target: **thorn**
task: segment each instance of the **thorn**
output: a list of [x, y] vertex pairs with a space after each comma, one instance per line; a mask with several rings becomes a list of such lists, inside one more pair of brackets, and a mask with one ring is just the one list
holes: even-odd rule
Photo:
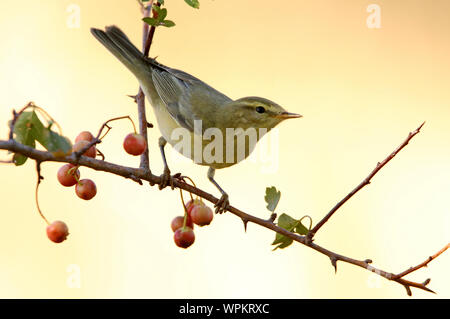
[[269, 222], [273, 223], [275, 220], [277, 216], [277, 214], [276, 213], [272, 213], [268, 220]]
[[335, 275], [337, 272], [337, 258], [335, 257], [330, 257], [331, 262], [333, 267], [334, 267], [335, 271]]
[[242, 221], [244, 225], [244, 230], [246, 233], [247, 229], [248, 220], [247, 220], [243, 218], [242, 218]]
[[151, 123], [147, 122], [147, 128], [152, 128], [155, 126]]
[[436, 294], [436, 292], [430, 289], [425, 287], [425, 290], [432, 293]]
[[426, 121], [424, 121], [418, 128], [417, 130], [420, 131], [421, 128], [425, 125]]
[[406, 285], [404, 286], [407, 292], [408, 297], [409, 296], [412, 296], [412, 294], [411, 290], [409, 286]]
[[137, 102], [137, 95], [126, 95], [129, 97], [133, 99], [136, 104]]
[[172, 176], [172, 177], [176, 179], [180, 179], [181, 175], [181, 173], [177, 173]]
[[306, 245], [310, 245], [314, 240], [313, 238], [314, 234], [310, 231], [306, 234], [305, 239], [305, 243]]
[[137, 183], [141, 185], [143, 185], [142, 180], [141, 180], [134, 175], [132, 174], [128, 176], [130, 177], [129, 178]]

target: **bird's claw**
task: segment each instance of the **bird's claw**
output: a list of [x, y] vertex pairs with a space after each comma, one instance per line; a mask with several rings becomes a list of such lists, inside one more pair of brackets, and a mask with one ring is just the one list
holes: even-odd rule
[[221, 214], [227, 210], [229, 206], [229, 201], [228, 196], [227, 194], [223, 194], [217, 203], [214, 205], [215, 209], [215, 213], [217, 214], [217, 213]]
[[173, 176], [171, 176], [171, 174], [170, 169], [166, 167], [164, 170], [164, 173], [160, 176], [161, 180], [161, 182], [159, 185], [159, 189], [161, 190], [170, 185], [170, 186], [173, 191], [174, 187], [174, 178], [176, 178], [177, 174], [176, 174]]

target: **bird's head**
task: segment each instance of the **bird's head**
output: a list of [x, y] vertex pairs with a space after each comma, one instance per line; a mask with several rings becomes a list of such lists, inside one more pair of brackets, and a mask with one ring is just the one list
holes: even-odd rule
[[257, 128], [266, 128], [270, 130], [285, 119], [299, 118], [303, 115], [288, 112], [278, 104], [267, 99], [258, 97], [246, 97], [233, 101], [228, 105], [230, 112], [229, 114], [234, 123], [233, 127], [241, 127], [245, 129], [250, 127]]

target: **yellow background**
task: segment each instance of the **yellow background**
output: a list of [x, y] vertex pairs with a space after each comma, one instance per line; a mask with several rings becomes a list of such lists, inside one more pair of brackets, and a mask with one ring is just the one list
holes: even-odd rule
[[[426, 120], [423, 131], [363, 190], [349, 202], [318, 233], [316, 243], [356, 259], [372, 258], [376, 267], [397, 273], [417, 264], [449, 242], [450, 168], [450, 21], [450, 1], [313, 0], [305, 1], [201, 1], [201, 10], [190, 9], [182, 0], [166, 0], [170, 18], [178, 24], [175, 28], [157, 30], [151, 53], [162, 63], [192, 73], [232, 98], [257, 95], [272, 99], [291, 111], [305, 116], [279, 125], [279, 168], [276, 174], [261, 174], [259, 166], [247, 161], [216, 174], [218, 181], [229, 192], [232, 204], [259, 217], [269, 217], [263, 198], [266, 186], [276, 185], [283, 193], [278, 210], [299, 218], [308, 213], [316, 222], [358, 183], [414, 129]], [[335, 275], [328, 258], [306, 247], [294, 244], [286, 250], [270, 251], [274, 233], [250, 223], [246, 234], [240, 220], [231, 214], [216, 216], [211, 226], [196, 230], [196, 243], [184, 251], [174, 246], [169, 222], [182, 212], [178, 191], [162, 190], [82, 168], [81, 175], [95, 180], [99, 194], [87, 203], [76, 197], [73, 189], [60, 187], [55, 176], [60, 164], [46, 162], [43, 166], [44, 181], [40, 189], [40, 205], [49, 220], [65, 220], [71, 231], [68, 241], [56, 246], [45, 237], [45, 224], [38, 215], [34, 203], [35, 172], [33, 161], [21, 167], [0, 165], [0, 298], [233, 298], [407, 298], [403, 287], [341, 262]], [[116, 24], [141, 46], [141, 15], [135, 1], [42, 0], [25, 2], [8, 0], [1, 1], [0, 100], [1, 137], [6, 138], [12, 108], [18, 109], [31, 100], [48, 111], [62, 126], [65, 134], [72, 139], [83, 129], [96, 132], [105, 119], [130, 113], [136, 120], [136, 107], [127, 95], [137, 93], [137, 82], [131, 74], [90, 35], [89, 28]], [[436, 295], [413, 289], [413, 298], [450, 298], [449, 253], [409, 277], [420, 282], [430, 277]], [[121, 148], [122, 138], [132, 130], [128, 122], [118, 122], [100, 147], [109, 161], [136, 166], [139, 160], [126, 155]], [[199, 186], [216, 194], [216, 189], [206, 180], [206, 168], [175, 160], [171, 156], [171, 169], [192, 176]], [[381, 29], [368, 29], [366, 7], [373, 2], [381, 6]], [[158, 130], [150, 130], [151, 168], [160, 173], [162, 166], [157, 146]], [[81, 8], [81, 28], [67, 28], [68, 6], [73, 3]], [[67, 281], [71, 279], [70, 264], [80, 268], [81, 288], [68, 288]]]

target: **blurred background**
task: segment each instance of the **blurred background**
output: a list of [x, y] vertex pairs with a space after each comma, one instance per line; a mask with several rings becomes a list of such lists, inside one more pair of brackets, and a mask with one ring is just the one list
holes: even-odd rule
[[[192, 9], [181, 0], [166, 1], [169, 19], [176, 21], [176, 28], [158, 28], [150, 54], [162, 63], [197, 76], [232, 98], [255, 95], [272, 99], [290, 111], [304, 114], [304, 118], [285, 122], [279, 126], [268, 152], [256, 149], [259, 160], [246, 162], [216, 173], [217, 180], [228, 191], [232, 204], [256, 216], [269, 217], [264, 200], [265, 187], [274, 185], [283, 192], [277, 211], [299, 218], [308, 213], [316, 223], [329, 209], [367, 176], [371, 170], [404, 140], [408, 133], [426, 121], [421, 133], [361, 191], [353, 198], [317, 233], [316, 243], [355, 259], [372, 259], [375, 266], [395, 274], [421, 262], [449, 243], [450, 209], [450, 39], [449, 0], [345, 1], [320, 0], [286, 1], [280, 4], [270, 1], [201, 1], [201, 10]], [[56, 181], [57, 163], [44, 163], [39, 205], [49, 220], [63, 220], [70, 226], [69, 240], [56, 246], [46, 238], [44, 221], [39, 217], [34, 203], [35, 165], [29, 160], [24, 166], [0, 165], [0, 298], [408, 298], [403, 287], [354, 266], [339, 263], [336, 275], [327, 257], [296, 243], [286, 250], [271, 251], [274, 233], [251, 223], [245, 234], [241, 220], [230, 214], [216, 215], [210, 227], [196, 228], [196, 243], [186, 251], [174, 246], [170, 221], [183, 213], [178, 191], [159, 190], [81, 167], [81, 176], [95, 180], [99, 193], [90, 201], [81, 201], [71, 188], [64, 188]], [[62, 125], [64, 134], [73, 140], [81, 130], [97, 131], [102, 123], [112, 117], [130, 115], [137, 120], [135, 103], [125, 95], [137, 93], [137, 80], [89, 33], [89, 28], [117, 24], [141, 47], [141, 14], [136, 0], [49, 0], [25, 2], [6, 0], [0, 2], [0, 35], [3, 42], [0, 52], [0, 136], [7, 139], [10, 112], [32, 101], [44, 108]], [[430, 287], [437, 295], [413, 289], [413, 298], [450, 298], [450, 258], [448, 253], [408, 278], [421, 282], [431, 277]], [[131, 131], [129, 122], [117, 122], [100, 147], [108, 161], [130, 166], [139, 165], [139, 159], [126, 155], [121, 146], [124, 136]], [[169, 163], [173, 172], [180, 171], [193, 178], [200, 188], [218, 194], [206, 177], [207, 168], [194, 165], [169, 151]], [[157, 144], [158, 129], [149, 130], [151, 169], [157, 174], [163, 171]], [[275, 170], [264, 171], [264, 160], [275, 163]], [[149, 120], [154, 122], [150, 106]]]

